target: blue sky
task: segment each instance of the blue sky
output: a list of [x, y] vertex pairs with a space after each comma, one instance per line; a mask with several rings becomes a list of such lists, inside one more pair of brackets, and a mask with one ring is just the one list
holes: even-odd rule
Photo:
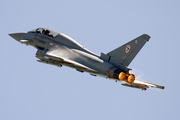
[[[168, 120], [176, 120], [180, 119], [179, 110], [180, 112], [180, 88], [179, 71], [180, 65], [179, 48], [180, 16], [179, 12], [180, 0], [158, 0], [160, 1], [150, 0], [145, 1], [141, 0], [132, 1], [128, 0], [94, 0], [88, 1], [78, 0], [74, 1], [70, 0], [65, 1], [59, 0], [53, 0], [49, 1], [45, 0], [34, 1], [18, 0], [6, 0], [1, 2], [0, 7], [1, 44], [0, 81], [0, 120], [47, 120], [52, 119], [57, 120], [61, 119], [72, 120], [108, 120], [112, 119], [143, 120], [159, 119]], [[80, 73], [73, 69], [64, 66], [60, 68], [54, 66], [38, 63], [35, 54], [37, 49], [19, 43], [7, 35], [10, 33], [28, 31], [39, 27], [46, 27], [63, 33], [69, 36], [88, 49], [97, 54], [102, 52], [106, 53], [139, 36], [145, 33], [150, 35], [151, 39], [144, 47], [129, 66], [133, 69], [132, 73], [146, 81], [166, 86], [165, 90], [153, 89], [149, 89], [145, 92], [140, 90], [121, 86], [121, 83], [99, 77], [93, 77], [86, 73]]]

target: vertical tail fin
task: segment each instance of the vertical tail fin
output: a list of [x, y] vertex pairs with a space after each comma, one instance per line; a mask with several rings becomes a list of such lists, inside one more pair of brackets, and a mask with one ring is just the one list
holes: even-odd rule
[[128, 66], [131, 62], [141, 49], [148, 40], [149, 42], [150, 36], [146, 34], [144, 34], [140, 36], [129, 42], [114, 50], [106, 54], [109, 56], [109, 62], [110, 62], [118, 66], [119, 65]]

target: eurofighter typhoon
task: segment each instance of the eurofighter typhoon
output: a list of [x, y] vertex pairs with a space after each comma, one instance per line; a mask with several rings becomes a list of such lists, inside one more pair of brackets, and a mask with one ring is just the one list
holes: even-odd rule
[[43, 63], [49, 64], [61, 67], [63, 65], [71, 67], [81, 72], [87, 72], [94, 76], [101, 76], [107, 78], [112, 79], [116, 81], [121, 81], [123, 86], [131, 87], [140, 89], [145, 90], [148, 88], [152, 87], [157, 88], [164, 89], [164, 86], [154, 84], [146, 82], [139, 81], [137, 80], [136, 79], [135, 75], [130, 73], [129, 71], [131, 70], [128, 66], [144, 45], [150, 39], [150, 35], [144, 34], [125, 44], [113, 50], [106, 54], [101, 52], [101, 56], [97, 55], [86, 49], [74, 40], [71, 38], [62, 33], [57, 32], [53, 30], [44, 28], [38, 28], [36, 29], [31, 31], [25, 32], [21, 32], [9, 34], [10, 36], [19, 42], [24, 44], [33, 46], [37, 49], [36, 56], [39, 59], [36, 61]]

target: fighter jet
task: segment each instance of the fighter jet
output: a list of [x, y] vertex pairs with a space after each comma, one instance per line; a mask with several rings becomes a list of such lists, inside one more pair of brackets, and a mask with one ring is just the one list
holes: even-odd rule
[[62, 33], [50, 29], [44, 28], [38, 28], [36, 29], [31, 31], [25, 32], [21, 32], [9, 34], [10, 36], [19, 42], [28, 45], [35, 47], [37, 49], [36, 56], [39, 59], [36, 61], [43, 63], [49, 64], [61, 67], [62, 65], [71, 67], [75, 69], [80, 72], [87, 72], [94, 76], [100, 76], [117, 81], [121, 81], [123, 86], [131, 87], [146, 90], [151, 87], [156, 88], [164, 89], [164, 86], [158, 85], [151, 83], [139, 81], [136, 78], [134, 74], [130, 73], [131, 72], [129, 71], [133, 69], [128, 68], [128, 66], [138, 53], [145, 44], [150, 39], [150, 35], [144, 34], [125, 44], [113, 50], [106, 54], [102, 52], [100, 56], [88, 50], [71, 38]]

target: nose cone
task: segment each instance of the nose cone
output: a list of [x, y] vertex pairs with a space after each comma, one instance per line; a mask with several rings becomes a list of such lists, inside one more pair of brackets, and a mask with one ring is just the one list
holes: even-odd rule
[[27, 33], [22, 32], [20, 33], [12, 33], [8, 35], [10, 36], [18, 41], [22, 40], [23, 39], [23, 35]]

